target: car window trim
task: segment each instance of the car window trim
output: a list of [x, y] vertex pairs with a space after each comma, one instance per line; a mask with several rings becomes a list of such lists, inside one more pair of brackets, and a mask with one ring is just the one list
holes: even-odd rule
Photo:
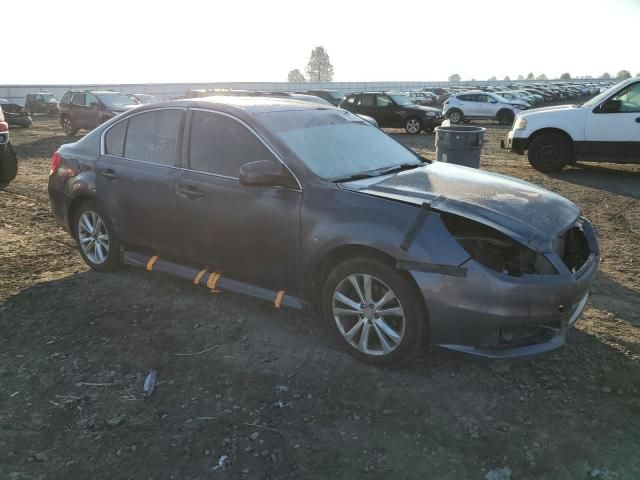
[[[189, 107], [188, 110], [192, 112], [198, 111], [223, 115], [239, 123], [249, 130], [270, 152], [289, 172], [298, 184], [298, 188], [278, 186], [274, 188], [282, 188], [295, 191], [302, 191], [302, 187], [298, 178], [272, 146], [257, 133], [252, 127], [242, 120], [231, 114], [217, 110], [200, 107]], [[193, 172], [228, 179], [235, 180], [239, 182], [239, 178], [216, 173], [197, 170], [190, 168], [190, 147], [191, 125], [192, 117], [189, 121], [189, 128], [185, 128], [185, 131], [189, 137], [184, 139], [187, 145], [186, 154], [186, 165], [182, 165], [182, 169]]]
[[[184, 130], [186, 107], [169, 106], [152, 108], [130, 114], [105, 128], [101, 134], [100, 143], [100, 155], [103, 156], [116, 158], [157, 166], [176, 169], [181, 169], [182, 161], [182, 137]], [[174, 166], [125, 157], [124, 154], [129, 125], [127, 125], [123, 142], [123, 155], [121, 156], [106, 153], [106, 141], [105, 137], [107, 132], [122, 122], [127, 122], [133, 117], [142, 114], [155, 111], [160, 111], [163, 110], [181, 110], [182, 114], [178, 131], [176, 150], [177, 152]]]

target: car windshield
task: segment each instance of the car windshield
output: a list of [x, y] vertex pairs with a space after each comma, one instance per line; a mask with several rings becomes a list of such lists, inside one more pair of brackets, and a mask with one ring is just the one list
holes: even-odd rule
[[115, 93], [102, 93], [97, 95], [104, 104], [109, 107], [123, 107], [131, 105], [135, 105], [139, 103], [138, 101], [127, 95], [113, 92]]
[[44, 101], [57, 100], [55, 96], [56, 95], [50, 94], [41, 94]]
[[342, 98], [343, 96], [340, 92], [336, 91], [328, 91], [329, 94], [332, 98], [337, 100]]
[[330, 181], [399, 166], [413, 165], [417, 166], [423, 163], [417, 155], [378, 129], [349, 112], [338, 110], [307, 110], [303, 111], [270, 112], [259, 115], [277, 137], [287, 145], [308, 167], [318, 177]]
[[413, 105], [413, 103], [410, 98], [409, 96], [401, 94], [388, 94], [388, 96], [392, 98], [394, 102], [401, 106], [408, 106]]
[[141, 102], [144, 104], [147, 104], [157, 102], [157, 100], [155, 96], [148, 94], [136, 94], [136, 98]]
[[588, 101], [583, 104], [582, 106], [586, 107], [590, 107], [594, 106], [598, 104], [612, 93], [617, 89], [619, 84], [616, 84], [605, 91], [594, 97]]
[[509, 103], [509, 100], [503, 96], [499, 94], [493, 93], [492, 98], [493, 98], [501, 102], [508, 103]]

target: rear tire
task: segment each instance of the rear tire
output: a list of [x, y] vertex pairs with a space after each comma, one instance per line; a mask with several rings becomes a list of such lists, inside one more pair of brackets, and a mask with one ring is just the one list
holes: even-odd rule
[[515, 119], [515, 115], [513, 111], [505, 109], [498, 112], [497, 117], [498, 122], [502, 125], [511, 125]]
[[74, 127], [70, 118], [66, 115], [61, 117], [61, 125], [66, 135], [70, 136], [74, 136], [78, 133], [78, 129]]
[[448, 119], [449, 119], [452, 124], [457, 124], [464, 120], [464, 116], [462, 111], [458, 109], [451, 109], [447, 114]]
[[86, 200], [73, 210], [73, 236], [83, 259], [92, 269], [104, 272], [114, 270], [120, 266], [120, 251], [121, 245], [113, 228], [105, 214], [94, 200]]
[[406, 132], [413, 135], [418, 134], [422, 131], [423, 126], [421, 120], [417, 117], [413, 116], [406, 119], [404, 127]]
[[0, 147], [0, 188], [5, 188], [10, 182], [14, 180], [18, 172], [18, 162], [16, 153], [11, 143], [9, 142], [5, 145]]
[[[415, 287], [407, 277], [382, 261], [373, 258], [357, 257], [335, 266], [325, 279], [322, 295], [322, 304], [323, 314], [329, 328], [346, 351], [355, 358], [365, 363], [377, 366], [396, 367], [411, 359], [422, 345], [427, 324], [426, 315]], [[370, 282], [368, 292], [366, 278]], [[354, 279], [358, 287], [357, 291], [354, 285]]]
[[571, 161], [571, 143], [565, 136], [555, 133], [548, 133], [539, 136], [532, 141], [528, 149], [528, 158], [530, 163], [535, 169], [545, 173], [559, 172]]

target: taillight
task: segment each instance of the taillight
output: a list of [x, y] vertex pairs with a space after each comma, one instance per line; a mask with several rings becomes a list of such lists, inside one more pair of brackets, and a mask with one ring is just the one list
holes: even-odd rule
[[0, 132], [7, 132], [9, 129], [7, 122], [1, 121], [0, 122]]
[[58, 152], [54, 152], [51, 158], [51, 160], [50, 175], [56, 172], [59, 167], [61, 163], [61, 156]]

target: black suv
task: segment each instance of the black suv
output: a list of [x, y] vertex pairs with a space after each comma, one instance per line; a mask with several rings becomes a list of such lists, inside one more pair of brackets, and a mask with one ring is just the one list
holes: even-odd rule
[[316, 96], [325, 100], [335, 106], [338, 106], [343, 98], [343, 95], [339, 91], [335, 90], [308, 90], [300, 93], [305, 93]]
[[54, 94], [47, 92], [40, 92], [36, 93], [29, 93], [26, 95], [24, 108], [30, 116], [36, 113], [42, 113], [52, 115], [56, 115], [59, 113], [58, 104], [58, 100]]
[[113, 91], [83, 91], [66, 91], [59, 102], [61, 126], [67, 135], [75, 135], [79, 129], [91, 130], [111, 118], [131, 108], [138, 106], [140, 102], [129, 95]]
[[408, 134], [417, 134], [424, 130], [431, 131], [442, 123], [442, 112], [438, 109], [414, 104], [408, 95], [392, 92], [365, 92], [349, 94], [340, 102], [340, 107], [353, 113], [366, 115], [375, 119], [381, 128], [404, 128]]

